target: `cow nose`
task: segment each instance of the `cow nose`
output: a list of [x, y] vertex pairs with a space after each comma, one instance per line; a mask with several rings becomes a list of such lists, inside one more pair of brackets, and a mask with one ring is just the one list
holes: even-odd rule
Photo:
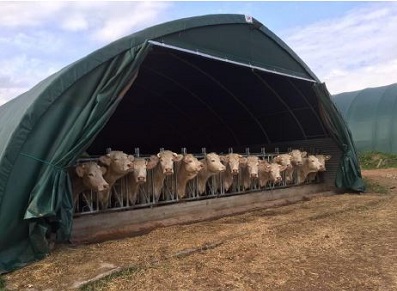
[[276, 179], [277, 183], [278, 182], [282, 181], [281, 175], [280, 177], [279, 175]]
[[238, 174], [239, 173], [238, 169], [233, 169], [232, 172], [234, 174]]
[[289, 163], [287, 166], [288, 169], [291, 169], [292, 167], [291, 163], [290, 165]]
[[106, 189], [110, 188], [109, 187], [109, 184], [103, 184], [103, 188]]
[[146, 180], [146, 178], [142, 176], [139, 176], [138, 179], [138, 181], [143, 182], [147, 181]]
[[258, 176], [258, 174], [254, 173], [252, 174], [251, 175], [252, 178], [257, 178]]
[[172, 174], [173, 173], [173, 169], [171, 168], [165, 168], [165, 173], [168, 174]]

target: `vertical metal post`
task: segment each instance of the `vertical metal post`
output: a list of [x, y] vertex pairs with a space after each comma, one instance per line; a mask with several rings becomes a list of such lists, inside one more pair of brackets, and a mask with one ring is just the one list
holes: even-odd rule
[[136, 149], [135, 147], [135, 155], [136, 157], [140, 157], [140, 150], [138, 146]]

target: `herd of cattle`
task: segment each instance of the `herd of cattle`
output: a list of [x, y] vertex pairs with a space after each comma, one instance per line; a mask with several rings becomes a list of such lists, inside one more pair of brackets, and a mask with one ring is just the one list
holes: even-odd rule
[[[94, 161], [87, 161], [79, 163], [70, 170], [70, 174], [73, 190], [74, 208], [78, 209], [78, 203], [82, 200], [88, 205], [97, 205], [97, 210], [111, 207], [112, 196], [118, 191], [112, 191], [117, 181], [123, 180], [128, 182], [126, 192], [122, 199], [121, 204], [132, 206], [137, 203], [142, 185], [146, 185], [146, 194], [154, 203], [158, 203], [165, 187], [177, 195], [178, 200], [193, 196], [191, 183], [195, 183], [194, 190], [199, 195], [205, 195], [208, 190], [209, 185], [214, 189], [221, 189], [225, 193], [235, 190], [237, 181], [239, 191], [245, 191], [254, 185], [259, 189], [265, 189], [269, 183], [277, 184], [282, 182], [284, 177], [284, 184], [301, 184], [307, 181], [314, 181], [318, 172], [326, 171], [325, 162], [330, 159], [331, 155], [308, 155], [306, 151], [294, 149], [287, 153], [273, 155], [270, 160], [257, 155], [245, 155], [234, 153], [223, 155], [212, 153], [205, 154], [199, 159], [191, 154], [180, 154], [167, 150], [162, 150], [157, 154], [146, 158], [129, 155], [121, 151], [112, 151], [100, 157]], [[169, 176], [174, 178], [173, 183], [169, 183]]]

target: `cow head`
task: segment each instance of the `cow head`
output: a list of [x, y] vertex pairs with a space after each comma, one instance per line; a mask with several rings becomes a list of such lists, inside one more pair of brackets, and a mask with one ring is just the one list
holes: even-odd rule
[[319, 171], [324, 172], [322, 171], [326, 171], [325, 162], [331, 159], [332, 156], [331, 155], [327, 155], [319, 154], [321, 155], [316, 155], [317, 159], [319, 160], [320, 166]]
[[108, 167], [108, 171], [119, 174], [125, 174], [132, 169], [133, 165], [134, 157], [125, 153], [121, 151], [112, 151], [107, 154], [100, 157], [99, 160], [101, 163]]
[[136, 183], [144, 183], [146, 182], [147, 174], [147, 168], [148, 162], [146, 159], [142, 158], [135, 158], [132, 169], [129, 171], [132, 172]]
[[258, 178], [258, 173], [259, 169], [258, 168], [261, 161], [262, 164], [262, 161], [256, 156], [248, 156], [246, 159], [246, 166], [248, 170], [249, 175], [251, 179], [254, 179]]
[[219, 155], [218, 155], [215, 153], [207, 153], [205, 157], [206, 162], [208, 171], [211, 172], [215, 173], [224, 172], [226, 169], [225, 165], [224, 165], [221, 163]]
[[291, 162], [293, 165], [300, 166], [303, 164], [303, 160], [302, 159], [307, 156], [307, 152], [305, 151], [301, 151], [297, 149], [293, 149], [289, 154], [291, 157]]
[[224, 156], [220, 156], [221, 161], [223, 162], [227, 169], [230, 169], [230, 173], [233, 175], [237, 175], [239, 174], [239, 170], [240, 162], [244, 162], [243, 163], [246, 161], [241, 154], [230, 153]]
[[278, 183], [282, 182], [281, 172], [288, 168], [286, 167], [288, 166], [278, 164], [273, 162], [272, 163], [268, 163], [262, 167], [262, 169], [263, 171], [268, 173], [269, 175], [269, 180], [272, 182]]
[[[174, 166], [174, 162], [182, 161], [183, 155], [177, 154], [171, 151], [167, 150], [158, 153], [157, 156], [158, 162], [161, 168], [164, 175], [172, 175], [174, 172], [173, 168]], [[155, 157], [151, 157], [151, 159], [156, 159]]]
[[319, 171], [324, 168], [324, 165], [322, 165], [317, 157], [313, 155], [309, 155], [308, 157], [304, 159], [304, 165], [309, 172], [315, 172]]
[[201, 171], [203, 168], [203, 163], [191, 154], [186, 154], [183, 158], [182, 160], [183, 166], [187, 172], [192, 174], [193, 175], [197, 175], [199, 171]]
[[88, 188], [95, 191], [101, 191], [105, 190], [109, 188], [109, 184], [104, 180], [103, 176], [106, 172], [106, 168], [102, 167], [101, 167], [97, 164], [93, 162], [88, 162], [77, 165], [75, 169], [76, 173], [82, 180], [84, 185]]
[[285, 166], [289, 169], [292, 169], [292, 162], [291, 164], [292, 155], [288, 154], [279, 154], [273, 158], [272, 162]]

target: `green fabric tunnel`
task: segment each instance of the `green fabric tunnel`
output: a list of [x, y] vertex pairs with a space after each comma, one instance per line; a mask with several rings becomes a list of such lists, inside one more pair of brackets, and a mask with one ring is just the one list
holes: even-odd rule
[[356, 154], [349, 130], [330, 99], [327, 89], [291, 49], [256, 19], [242, 15], [208, 15], [177, 20], [148, 28], [116, 41], [71, 64], [38, 84], [30, 90], [0, 107], [0, 272], [8, 272], [44, 257], [49, 251], [47, 236], [51, 232], [56, 232], [58, 241], [67, 241], [70, 237], [73, 219], [71, 188], [67, 170], [85, 150], [93, 154], [102, 154], [107, 147], [131, 152], [136, 145], [149, 153], [165, 147], [175, 150], [186, 145], [191, 152], [206, 146], [213, 151], [222, 151], [231, 146], [237, 149], [281, 142], [332, 137], [338, 145], [342, 154], [335, 183], [335, 187], [362, 192], [364, 188]]

